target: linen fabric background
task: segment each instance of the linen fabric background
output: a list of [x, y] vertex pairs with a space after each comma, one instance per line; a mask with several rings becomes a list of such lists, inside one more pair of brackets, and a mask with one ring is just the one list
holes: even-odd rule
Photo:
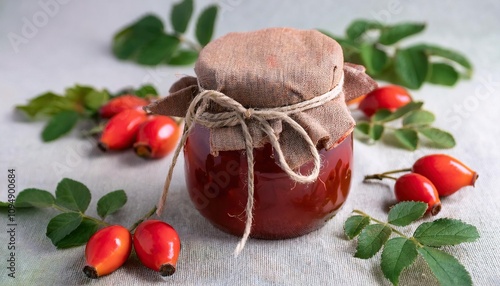
[[[459, 50], [469, 57], [475, 68], [474, 77], [451, 88], [429, 85], [411, 93], [414, 98], [425, 101], [425, 108], [436, 113], [436, 126], [450, 131], [456, 136], [457, 146], [449, 150], [431, 149], [425, 144], [414, 153], [390, 146], [391, 140], [371, 146], [356, 140], [351, 192], [342, 210], [323, 229], [299, 238], [279, 241], [250, 240], [238, 259], [231, 255], [239, 239], [215, 229], [192, 206], [185, 188], [182, 160], [175, 170], [173, 183], [162, 219], [172, 224], [179, 232], [183, 245], [176, 273], [165, 281], [133, 258], [113, 274], [97, 280], [89, 280], [83, 275], [84, 247], [57, 251], [45, 235], [47, 222], [59, 212], [51, 210], [19, 210], [16, 215], [16, 279], [7, 277], [7, 213], [0, 210], [0, 285], [9, 285], [200, 285], [390, 285], [380, 270], [380, 254], [369, 260], [353, 258], [356, 243], [344, 238], [342, 225], [353, 209], [360, 209], [380, 219], [386, 218], [388, 208], [394, 201], [393, 182], [362, 184], [362, 176], [387, 170], [408, 167], [419, 157], [436, 152], [451, 154], [476, 169], [480, 176], [475, 188], [467, 188], [443, 200], [443, 209], [437, 217], [450, 217], [460, 219], [478, 227], [481, 237], [477, 242], [443, 248], [458, 258], [470, 273], [475, 285], [500, 285], [500, 194], [499, 190], [500, 152], [498, 141], [500, 137], [500, 50], [499, 1], [399, 1], [395, 0], [369, 1], [221, 1], [221, 16], [217, 22], [216, 37], [229, 33], [284, 26], [302, 29], [324, 28], [340, 36], [349, 23], [356, 18], [365, 18], [392, 23], [403, 21], [422, 21], [428, 24], [424, 33], [403, 42], [402, 46], [418, 42], [434, 43]], [[87, 214], [96, 216], [95, 204], [101, 196], [112, 190], [125, 189], [129, 199], [123, 210], [109, 218], [110, 222], [129, 226], [157, 202], [171, 157], [155, 161], [145, 161], [128, 152], [102, 154], [95, 146], [95, 142], [81, 138], [77, 132], [52, 143], [42, 143], [39, 137], [45, 122], [28, 122], [25, 117], [13, 111], [13, 106], [24, 103], [30, 98], [49, 90], [59, 93], [76, 83], [87, 84], [116, 91], [124, 87], [151, 82], [166, 96], [171, 85], [183, 75], [195, 75], [192, 67], [142, 67], [132, 63], [119, 61], [111, 55], [110, 44], [113, 34], [145, 13], [154, 13], [166, 20], [173, 1], [66, 1], [52, 10], [47, 22], [15, 49], [9, 41], [8, 33], [22, 34], [23, 25], [45, 11], [43, 5], [51, 0], [36, 1], [0, 1], [0, 135], [0, 171], [3, 175], [0, 199], [6, 200], [7, 168], [15, 168], [17, 173], [17, 192], [29, 187], [45, 189], [53, 193], [58, 182], [65, 176], [87, 184], [94, 195]], [[401, 285], [438, 285], [423, 260], [419, 260], [401, 275]], [[213, 1], [195, 2], [197, 12]], [[401, 230], [409, 234], [417, 227], [413, 225]], [[355, 119], [361, 115], [353, 112]]]

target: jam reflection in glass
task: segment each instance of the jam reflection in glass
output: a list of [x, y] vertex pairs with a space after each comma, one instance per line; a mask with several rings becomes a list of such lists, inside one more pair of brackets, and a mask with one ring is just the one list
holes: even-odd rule
[[[319, 177], [315, 182], [306, 184], [295, 183], [277, 164], [271, 145], [267, 144], [262, 148], [254, 149], [255, 189], [254, 218], [250, 237], [266, 239], [282, 239], [300, 236], [321, 228], [339, 209], [346, 199], [350, 188], [352, 152], [352, 133], [341, 144], [330, 150], [320, 150], [322, 164]], [[243, 235], [246, 219], [245, 208], [247, 200], [247, 163], [245, 151], [222, 151], [216, 156], [210, 155], [209, 144], [209, 130], [202, 126], [196, 125], [189, 136], [184, 148], [186, 181], [190, 197], [198, 211], [216, 227], [226, 232], [239, 236]], [[309, 174], [312, 168], [312, 162], [299, 167], [302, 174]]]

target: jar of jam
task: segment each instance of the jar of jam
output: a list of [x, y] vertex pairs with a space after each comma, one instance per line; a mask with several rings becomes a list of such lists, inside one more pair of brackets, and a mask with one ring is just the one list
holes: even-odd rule
[[337, 42], [317, 31], [273, 28], [253, 32], [231, 33], [210, 43], [201, 51], [195, 67], [196, 77], [187, 76], [180, 79], [171, 87], [169, 96], [148, 106], [150, 112], [166, 115], [185, 117], [185, 130], [173, 159], [159, 206], [160, 213], [172, 176], [172, 169], [182, 148], [184, 152], [186, 186], [193, 204], [208, 221], [221, 230], [242, 237], [241, 246], [248, 236], [265, 239], [283, 239], [303, 235], [319, 228], [332, 218], [346, 200], [350, 186], [353, 150], [352, 133], [355, 123], [345, 102], [372, 91], [377, 85], [365, 72], [364, 67], [343, 62], [342, 48]]

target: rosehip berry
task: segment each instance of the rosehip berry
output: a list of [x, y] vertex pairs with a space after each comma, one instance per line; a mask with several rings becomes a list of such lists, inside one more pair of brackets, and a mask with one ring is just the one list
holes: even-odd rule
[[438, 193], [435, 187], [430, 180], [419, 174], [413, 173], [409, 173], [411, 174], [406, 174], [397, 179], [394, 188], [397, 201], [417, 201], [424, 202], [428, 204], [427, 212], [430, 212], [433, 216], [440, 212], [441, 204]]
[[478, 174], [460, 161], [448, 155], [442, 154], [427, 155], [419, 159], [413, 164], [412, 171], [422, 175], [429, 179], [435, 186], [440, 196], [448, 196], [465, 186], [474, 186], [475, 182], [478, 178]]
[[135, 232], [133, 241], [135, 250], [138, 257], [142, 264], [151, 269], [159, 272], [163, 276], [167, 276], [172, 275], [175, 271], [175, 267], [180, 251], [180, 239], [175, 229], [168, 224], [158, 220], [147, 220], [138, 226]]
[[137, 135], [136, 143], [134, 145], [135, 153], [140, 156], [146, 158], [161, 158], [165, 156], [174, 149], [181, 134], [179, 126], [171, 117], [158, 115], [159, 116], [152, 116], [149, 120], [142, 124]]
[[99, 109], [100, 116], [103, 118], [110, 118], [124, 110], [133, 109], [138, 109], [149, 104], [148, 100], [132, 95], [124, 95], [114, 98], [109, 101], [103, 106]]
[[389, 86], [381, 87], [374, 90], [366, 95], [360, 103], [358, 107], [365, 115], [369, 117], [373, 115], [377, 110], [382, 109], [389, 109], [390, 111], [394, 111], [399, 108], [407, 104], [412, 101], [412, 99], [408, 92], [403, 88], [399, 86], [391, 85]]
[[118, 150], [132, 147], [141, 124], [147, 120], [147, 114], [142, 110], [127, 109], [121, 112], [110, 119], [107, 123], [104, 129], [98, 144], [99, 148], [104, 151], [109, 150]]
[[131, 253], [132, 243], [132, 238], [130, 232], [125, 228], [119, 225], [113, 225], [104, 228], [96, 232], [87, 242], [85, 251], [86, 265], [82, 271], [89, 277], [94, 279], [109, 274], [119, 268], [127, 259]]

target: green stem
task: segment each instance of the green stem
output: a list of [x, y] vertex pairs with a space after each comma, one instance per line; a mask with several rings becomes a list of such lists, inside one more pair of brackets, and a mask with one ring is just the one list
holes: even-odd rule
[[396, 180], [398, 179], [392, 176], [388, 176], [391, 174], [399, 173], [404, 172], [411, 172], [411, 170], [410, 168], [406, 168], [404, 169], [399, 169], [391, 171], [386, 172], [379, 174], [368, 175], [364, 177], [364, 181], [372, 179], [383, 180], [384, 178]]
[[52, 207], [53, 208], [62, 212], [68, 213], [69, 212], [77, 213], [84, 218], [91, 220], [97, 223], [98, 224], [105, 226], [110, 226], [110, 224], [100, 219], [95, 218], [90, 216], [88, 216], [81, 212], [77, 212], [60, 206], [55, 204], [53, 204]]
[[177, 35], [178, 38], [181, 42], [186, 44], [187, 46], [196, 51], [199, 52], [202, 50], [202, 47], [198, 44], [186, 38], [182, 35]]
[[406, 239], [411, 240], [419, 247], [423, 247], [424, 246], [415, 239], [416, 238], [410, 237], [409, 237], [403, 233], [394, 228], [391, 224], [382, 221], [372, 217], [362, 211], [355, 209], [353, 212], [369, 218], [371, 220], [382, 225], [389, 227], [391, 230], [393, 232]]
[[147, 212], [144, 216], [133, 224], [129, 229], [130, 232], [133, 233], [139, 224], [150, 217], [156, 212], [157, 208], [155, 205], [154, 207]]

